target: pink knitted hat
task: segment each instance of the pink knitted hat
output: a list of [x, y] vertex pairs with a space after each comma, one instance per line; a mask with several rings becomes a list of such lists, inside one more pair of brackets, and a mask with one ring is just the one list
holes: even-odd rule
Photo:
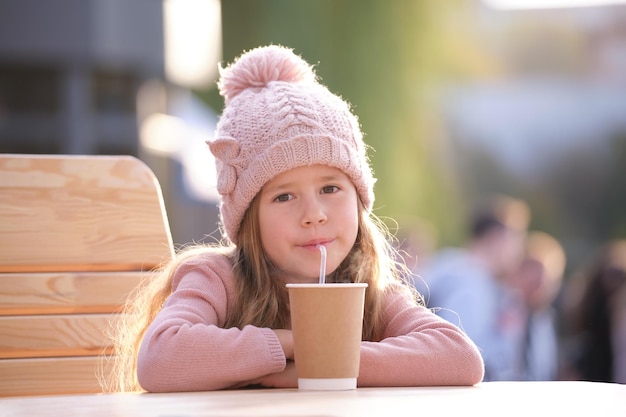
[[225, 107], [217, 125], [214, 140], [207, 143], [216, 159], [217, 175], [217, 189], [221, 196], [220, 211], [223, 233], [237, 245], [240, 224], [250, 203], [266, 182], [281, 173], [297, 167], [322, 164], [338, 168], [351, 178], [366, 209], [370, 211], [374, 200], [373, 187], [374, 181], [357, 119], [352, 113], [347, 103], [318, 83], [312, 67], [290, 49], [275, 45], [253, 49], [243, 54], [225, 69], [220, 68], [221, 79], [218, 83], [220, 93], [225, 99]]

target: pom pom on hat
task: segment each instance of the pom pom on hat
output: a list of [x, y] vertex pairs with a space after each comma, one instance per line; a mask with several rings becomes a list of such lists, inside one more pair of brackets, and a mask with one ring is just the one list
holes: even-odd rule
[[218, 83], [220, 94], [224, 97], [226, 105], [236, 96], [247, 88], [261, 88], [266, 86], [272, 81], [298, 82], [303, 81], [315, 81], [316, 77], [311, 66], [300, 57], [294, 54], [291, 49], [273, 45], [265, 48], [257, 48], [243, 55], [226, 69], [220, 68], [221, 79]]
[[209, 148], [215, 157], [218, 181], [217, 188], [221, 196], [220, 207], [221, 226], [225, 236], [237, 245], [240, 224], [249, 205], [266, 182], [281, 173], [297, 167], [321, 164], [341, 169], [351, 179], [366, 210], [371, 210], [374, 199], [373, 189], [374, 181], [357, 118], [351, 113], [349, 105], [318, 82], [312, 67], [289, 48], [273, 45], [254, 49], [243, 54], [228, 67], [220, 69], [219, 92], [225, 99], [225, 107], [217, 125], [214, 140], [208, 142]]

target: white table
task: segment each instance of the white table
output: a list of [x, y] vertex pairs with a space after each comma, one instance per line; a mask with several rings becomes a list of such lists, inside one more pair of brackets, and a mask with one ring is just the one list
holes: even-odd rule
[[106, 394], [0, 398], [0, 417], [70, 416], [109, 417], [145, 417], [258, 416], [337, 416], [353, 417], [366, 416], [386, 417], [391, 416], [522, 416], [526, 417], [551, 416], [626, 417], [626, 385], [584, 382], [490, 382], [471, 387], [360, 388], [352, 391], [325, 392], [319, 391], [299, 391], [295, 389], [267, 389], [157, 394]]

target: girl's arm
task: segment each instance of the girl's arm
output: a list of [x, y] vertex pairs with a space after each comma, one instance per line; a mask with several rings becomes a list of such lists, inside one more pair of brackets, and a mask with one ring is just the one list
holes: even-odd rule
[[415, 304], [410, 295], [400, 292], [388, 294], [384, 308], [384, 319], [387, 324], [384, 339], [379, 342], [362, 342], [360, 372], [358, 382], [359, 386], [424, 386], [447, 385], [474, 385], [482, 380], [484, 372], [483, 360], [475, 344], [457, 327], [439, 317], [426, 308]]
[[279, 372], [286, 367], [286, 359], [279, 339], [273, 329], [253, 327], [223, 329], [229, 301], [233, 299], [233, 288], [229, 273], [217, 273], [207, 268], [201, 271], [195, 270], [184, 273], [180, 279], [175, 279], [172, 294], [147, 330], [138, 354], [137, 375], [141, 386], [146, 390], [156, 392], [214, 390], [232, 387], [267, 374]]

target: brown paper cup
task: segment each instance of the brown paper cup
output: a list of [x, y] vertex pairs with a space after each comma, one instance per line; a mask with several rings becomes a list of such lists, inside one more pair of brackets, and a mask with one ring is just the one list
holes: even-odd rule
[[326, 284], [287, 284], [290, 302], [291, 321], [294, 343], [294, 357], [299, 389], [312, 390], [340, 390], [355, 389], [359, 372], [361, 336], [362, 332], [364, 300], [367, 284], [339, 283], [330, 283]]

